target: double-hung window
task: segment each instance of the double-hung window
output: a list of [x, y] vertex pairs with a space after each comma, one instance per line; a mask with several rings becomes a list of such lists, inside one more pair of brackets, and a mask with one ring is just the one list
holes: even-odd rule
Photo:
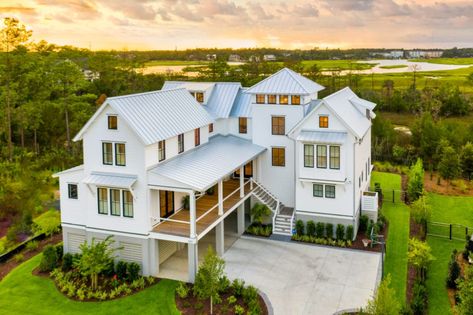
[[103, 164], [106, 165], [112, 165], [113, 163], [113, 144], [109, 142], [103, 142], [102, 144], [102, 148]]
[[165, 160], [166, 159], [165, 140], [162, 140], [158, 142], [158, 160], [161, 161]]
[[196, 128], [198, 129], [195, 129], [194, 134], [195, 146], [199, 146], [200, 144], [200, 128]]
[[126, 190], [123, 190], [123, 216], [126, 217], [133, 217], [134, 213], [133, 212], [133, 198], [131, 192]]
[[300, 105], [301, 101], [301, 99], [300, 95], [292, 95], [291, 98], [291, 104], [294, 105]]
[[272, 116], [272, 135], [284, 135], [285, 133], [285, 117], [283, 116]]
[[179, 134], [178, 137], [178, 153], [180, 153], [184, 152], [184, 134]]
[[97, 188], [98, 202], [98, 213], [101, 214], [108, 214], [108, 200], [107, 189], [105, 188]]
[[335, 186], [333, 185], [325, 185], [325, 197], [328, 198], [335, 198]]
[[68, 195], [69, 199], [78, 199], [78, 185], [76, 184], [68, 184]]
[[120, 216], [120, 190], [116, 189], [110, 189], [110, 209], [111, 215], [116, 216]]
[[321, 184], [313, 184], [313, 196], [316, 197], [323, 197], [324, 195], [324, 186]]
[[330, 146], [330, 169], [340, 169], [340, 147], [338, 146]]
[[277, 147], [273, 147], [272, 150], [272, 166], [285, 166], [285, 148]]
[[126, 164], [126, 159], [125, 144], [123, 143], [115, 143], [115, 164], [118, 166], [125, 166]]
[[327, 146], [325, 145], [317, 145], [317, 168], [327, 168]]
[[304, 167], [314, 168], [314, 145], [310, 144], [304, 144]]
[[115, 115], [111, 115], [109, 116], [108, 117], [108, 129], [113, 130], [117, 130], [117, 116]]
[[247, 118], [245, 117], [239, 117], [239, 133], [242, 134], [246, 134], [247, 132]]

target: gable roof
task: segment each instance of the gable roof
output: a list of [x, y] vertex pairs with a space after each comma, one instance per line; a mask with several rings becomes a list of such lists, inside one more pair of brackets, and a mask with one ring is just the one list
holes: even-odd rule
[[252, 113], [251, 100], [252, 95], [247, 93], [246, 92], [247, 88], [240, 88], [231, 111], [230, 114], [231, 117], [252, 117]]
[[241, 85], [239, 82], [199, 82], [177, 81], [166, 81], [163, 86], [162, 90], [177, 88], [184, 88], [190, 91], [206, 91], [211, 89], [209, 99], [203, 106], [214, 118], [228, 118], [236, 98]]
[[194, 129], [205, 126], [213, 122], [212, 118], [192, 96], [184, 88], [180, 89], [164, 90], [121, 96], [107, 98], [104, 103], [75, 137], [74, 141], [81, 140], [85, 132], [100, 114], [107, 106], [111, 106], [117, 113], [129, 126], [137, 135], [145, 145], [149, 145]]
[[324, 89], [324, 87], [292, 70], [284, 68], [251, 87], [247, 91], [247, 93], [254, 94], [287, 94], [291, 95], [295, 94], [300, 95], [306, 95], [315, 93]]

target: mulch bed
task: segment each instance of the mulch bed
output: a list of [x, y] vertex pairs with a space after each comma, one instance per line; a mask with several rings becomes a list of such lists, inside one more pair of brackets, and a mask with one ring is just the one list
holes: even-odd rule
[[[24, 261], [25, 261], [36, 255], [41, 252], [46, 245], [51, 244], [56, 244], [62, 241], [62, 233], [59, 233], [38, 242], [38, 247], [34, 250], [29, 251], [25, 249], [21, 253], [24, 257]], [[0, 264], [0, 281], [13, 269], [23, 262], [18, 262], [13, 258], [4, 263]]]
[[[346, 247], [348, 248], [367, 251], [372, 252], [380, 252], [382, 251], [382, 247], [380, 244], [374, 245], [371, 247], [369, 244], [368, 247], [364, 247], [362, 240], [367, 238], [366, 234], [367, 233], [358, 231], [357, 237], [356, 237], [355, 241], [352, 242], [352, 246], [350, 247]], [[387, 239], [388, 231], [389, 227], [389, 223], [387, 222], [384, 228], [380, 231], [379, 235], [383, 235], [386, 243]]]
[[[417, 274], [415, 268], [409, 264], [408, 265], [407, 280], [406, 289], [406, 299], [409, 303], [411, 301], [413, 293], [413, 289], [414, 283], [415, 283], [417, 278]], [[416, 223], [411, 217], [410, 220], [410, 229], [409, 238], [417, 238], [423, 241], [427, 240], [425, 235], [422, 231], [421, 225]]]
[[[461, 270], [460, 272], [461, 276], [465, 276], [466, 269], [469, 265], [469, 262], [463, 258], [462, 252], [460, 251], [457, 255], [456, 259], [459, 265]], [[450, 304], [453, 310], [456, 304], [455, 297], [457, 290], [451, 288], [447, 288], [448, 295]]]
[[[177, 294], [175, 299], [176, 305], [181, 314], [187, 315], [210, 314], [210, 304], [208, 299], [203, 301], [193, 296], [191, 289], [187, 298], [181, 299]], [[235, 314], [234, 310], [234, 306], [237, 305], [244, 306], [245, 304], [242, 297], [238, 298], [236, 302], [230, 307], [226, 310], [221, 308], [228, 303], [226, 303], [227, 298], [233, 294], [230, 292], [221, 294], [222, 304], [213, 304], [213, 314]], [[268, 315], [268, 310], [263, 298], [259, 295], [259, 302], [262, 311], [262, 315]], [[202, 306], [202, 308], [196, 309], [194, 307], [200, 303]]]
[[433, 172], [432, 177], [430, 172], [426, 171], [424, 175], [424, 187], [426, 191], [444, 195], [457, 196], [473, 196], [473, 181], [469, 182], [468, 180], [464, 180], [465, 187], [466, 189], [464, 190], [457, 187], [447, 180], [441, 179], [439, 186], [438, 183], [438, 177], [440, 176], [437, 172]]

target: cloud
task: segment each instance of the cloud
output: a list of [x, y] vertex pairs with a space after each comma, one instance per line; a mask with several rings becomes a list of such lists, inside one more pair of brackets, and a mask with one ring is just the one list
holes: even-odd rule
[[291, 12], [293, 14], [296, 16], [301, 17], [317, 17], [319, 14], [319, 10], [313, 4], [309, 3], [305, 3], [300, 5], [295, 5]]
[[44, 8], [46, 12], [51, 11], [55, 11], [60, 12], [68, 18], [76, 17], [82, 19], [91, 20], [102, 16], [98, 9], [95, 1], [91, 0], [36, 0], [37, 4]]
[[32, 15], [36, 14], [36, 9], [32, 7], [26, 7], [19, 5], [21, 6], [0, 6], [0, 13], [9, 13], [13, 12], [18, 13], [30, 15]]

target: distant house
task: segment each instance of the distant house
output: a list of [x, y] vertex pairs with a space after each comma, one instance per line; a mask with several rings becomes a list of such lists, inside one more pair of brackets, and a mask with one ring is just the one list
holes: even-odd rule
[[276, 56], [272, 54], [267, 54], [269, 55], [264, 55], [263, 58], [264, 61], [276, 61]]
[[228, 61], [231, 62], [242, 62], [243, 60], [241, 56], [237, 54], [232, 54], [228, 57]]
[[404, 51], [402, 50], [394, 50], [389, 53], [389, 57], [393, 59], [399, 59], [404, 57]]
[[409, 51], [408, 54], [410, 58], [438, 58], [442, 56], [443, 52], [443, 50], [411, 50], [413, 51]]
[[100, 74], [97, 72], [87, 69], [83, 69], [82, 72], [84, 76], [85, 79], [91, 82], [92, 82], [100, 78]]
[[217, 55], [215, 54], [208, 54], [207, 53], [206, 58], [208, 61], [213, 61], [217, 59]]

